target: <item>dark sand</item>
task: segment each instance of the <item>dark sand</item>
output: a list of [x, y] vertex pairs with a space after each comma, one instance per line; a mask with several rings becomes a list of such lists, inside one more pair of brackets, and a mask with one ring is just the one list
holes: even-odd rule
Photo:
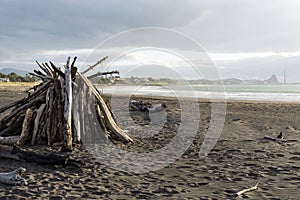
[[[246, 102], [234, 101], [228, 102], [226, 120], [222, 134], [217, 144], [207, 157], [199, 160], [198, 153], [210, 116], [210, 103], [200, 101], [201, 119], [199, 132], [190, 147], [183, 156], [169, 166], [159, 170], [142, 174], [129, 173], [116, 170], [102, 164], [91, 156], [88, 152], [77, 149], [72, 154], [73, 158], [81, 159], [85, 164], [80, 168], [69, 166], [65, 168], [58, 166], [47, 166], [5, 159], [0, 159], [0, 172], [11, 171], [18, 167], [25, 167], [28, 171], [24, 174], [29, 186], [9, 186], [0, 184], [0, 199], [17, 199], [21, 198], [30, 199], [130, 199], [236, 199], [232, 195], [236, 192], [255, 185], [259, 181], [259, 189], [245, 194], [240, 198], [257, 199], [300, 199], [300, 104], [289, 103]], [[180, 122], [180, 110], [176, 101], [165, 98], [161, 100], [152, 99], [153, 103], [166, 103], [168, 107], [168, 116], [166, 124], [160, 133], [163, 137], [158, 140], [148, 139], [129, 147], [123, 146], [131, 151], [138, 150], [150, 151], [168, 142], [170, 138], [174, 136], [176, 128]], [[21, 88], [0, 88], [0, 105], [3, 106], [26, 95]], [[276, 136], [280, 131], [284, 133], [286, 140], [281, 142], [275, 142], [262, 139], [265, 135]], [[47, 147], [29, 147], [30, 149], [47, 150]], [[141, 124], [145, 123], [140, 118], [133, 116]]]

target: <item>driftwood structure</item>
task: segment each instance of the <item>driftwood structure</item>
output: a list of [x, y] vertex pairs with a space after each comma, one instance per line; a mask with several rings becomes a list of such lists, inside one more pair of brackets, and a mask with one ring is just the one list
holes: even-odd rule
[[[63, 151], [67, 152], [72, 150], [72, 145], [83, 140], [86, 142], [93, 142], [100, 137], [107, 137], [115, 136], [126, 142], [132, 142], [133, 140], [130, 136], [119, 127], [112, 112], [101, 94], [88, 78], [85, 74], [108, 58], [106, 57], [102, 59], [81, 73], [75, 68], [76, 57], [71, 61], [70, 56], [67, 60], [66, 65], [60, 68], [51, 62], [41, 64], [37, 62], [40, 69], [29, 74], [39, 77], [42, 82], [28, 91], [28, 96], [22, 99], [0, 108], [0, 113], [10, 109], [10, 113], [0, 121], [0, 157], [12, 158], [16, 159], [20, 158], [12, 154], [13, 150], [9, 145], [15, 145], [15, 147], [21, 147], [27, 144], [34, 145], [52, 145], [55, 143], [61, 143]], [[90, 77], [109, 74], [110, 72], [98, 72]], [[49, 157], [42, 157], [40, 159], [48, 159]], [[119, 73], [116, 71], [112, 71], [111, 73]], [[60, 161], [64, 162], [65, 158]], [[93, 133], [97, 133], [94, 137]]]
[[[98, 72], [88, 78], [85, 74], [107, 59], [107, 57], [105, 57], [81, 73], [75, 68], [76, 56], [71, 63], [70, 56], [67, 60], [66, 65], [60, 68], [51, 62], [41, 64], [37, 62], [40, 70], [35, 70], [31, 74], [41, 79], [41, 83], [27, 91], [29, 96], [0, 108], [0, 114], [10, 109], [9, 114], [0, 121], [0, 158], [6, 158], [34, 162], [42, 164], [61, 165], [65, 166], [69, 164], [77, 166], [80, 162], [69, 159], [68, 155], [61, 155], [53, 153], [43, 154], [22, 150], [21, 147], [27, 144], [32, 145], [47, 145], [51, 146], [55, 143], [61, 143], [62, 147], [62, 151], [67, 152], [72, 151], [72, 144], [83, 142], [94, 143], [102, 137], [106, 138], [115, 136], [126, 142], [132, 142], [133, 140], [130, 136], [119, 127], [112, 112], [100, 93], [94, 85], [90, 82], [89, 78], [110, 74], [119, 74], [119, 71], [103, 72]], [[13, 185], [20, 184], [26, 184], [26, 182], [20, 175], [25, 172], [25, 168], [20, 168], [14, 171], [6, 173], [0, 173], [0, 182]]]
[[[118, 126], [112, 113], [109, 107], [106, 103], [101, 94], [92, 84], [84, 74], [106, 59], [106, 57], [99, 61], [94, 65], [90, 67], [82, 73], [78, 72], [75, 66], [76, 56], [71, 64], [69, 57], [63, 71], [51, 62], [40, 64], [37, 62], [41, 70], [36, 70], [31, 74], [40, 78], [42, 81], [39, 85], [33, 88], [34, 92], [28, 92], [28, 96], [21, 100], [12, 103], [0, 109], [0, 112], [3, 112], [10, 108], [14, 109], [4, 118], [0, 122], [0, 144], [10, 144], [15, 143], [20, 146], [22, 146], [27, 143], [34, 144], [44, 144], [51, 145], [55, 142], [63, 142], [62, 149], [69, 152], [72, 148], [72, 143], [80, 141], [81, 137], [87, 127], [92, 127], [93, 123], [97, 123], [104, 128], [106, 136], [115, 135], [125, 141], [132, 141], [132, 139]], [[97, 72], [93, 77], [97, 75], [108, 74]], [[111, 72], [116, 74], [116, 71]]]

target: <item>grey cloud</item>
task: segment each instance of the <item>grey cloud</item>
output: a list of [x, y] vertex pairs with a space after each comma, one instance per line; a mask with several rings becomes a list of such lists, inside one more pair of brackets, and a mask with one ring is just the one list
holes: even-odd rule
[[[172, 27], [185, 25], [201, 14], [199, 7], [193, 6], [193, 1], [189, 0], [183, 4], [178, 0], [140, 1], [142, 0], [126, 1], [119, 0], [101, 1], [61, 1], [57, 0], [49, 1], [39, 1], [29, 0], [27, 1], [5, 1], [1, 2], [0, 11], [0, 20], [3, 27], [0, 32], [1, 36], [7, 36], [13, 39], [17, 38], [21, 42], [26, 43], [26, 39], [30, 39], [31, 42], [38, 41], [39, 43], [43, 42], [47, 45], [60, 47], [64, 45], [77, 46], [83, 46], [85, 42], [90, 43], [94, 42], [92, 39], [104, 39], [103, 35], [107, 36], [117, 32], [131, 28], [146, 26], [153, 26]], [[51, 39], [51, 42], [46, 41]]]
[[[0, 63], [1, 67], [5, 65], [5, 61], [20, 62], [30, 62], [36, 59], [43, 61], [51, 59], [48, 55], [40, 55], [41, 50], [51, 50], [87, 48], [92, 48], [105, 39], [117, 33], [133, 28], [151, 26], [175, 29], [193, 38], [202, 45], [210, 52], [222, 52], [226, 53], [241, 52], [286, 51], [292, 51], [299, 50], [300, 44], [299, 36], [300, 32], [300, 2], [291, 0], [274, 0], [270, 1], [248, 0], [241, 1], [231, 0], [222, 1], [214, 0], [205, 1], [199, 0], [154, 0], [150, 1], [140, 0], [125, 1], [121, 0], [111, 0], [103, 1], [95, 0], [87, 1], [55, 0], [49, 1], [27, 0], [22, 1], [12, 0], [0, 0], [0, 21], [1, 25], [0, 34]], [[295, 62], [284, 61], [276, 63], [268, 63], [263, 67], [255, 65], [255, 62], [261, 62], [257, 59], [219, 63], [225, 66], [223, 73], [240, 77], [245, 75], [257, 76], [268, 73], [273, 66], [279, 71], [283, 65], [297, 66]], [[169, 37], [170, 43], [153, 39], [158, 44], [164, 44], [178, 46], [185, 49], [184, 45], [177, 40], [172, 44], [173, 39]], [[63, 54], [54, 57], [55, 61], [65, 62]], [[139, 40], [143, 40], [143, 37], [136, 36], [132, 41], [132, 45]], [[122, 41], [117, 41], [116, 46], [122, 46]], [[26, 68], [31, 68], [30, 64], [23, 63]]]
[[193, 37], [202, 44], [210, 51], [225, 52], [241, 52], [264, 51], [289, 51], [299, 49], [300, 42], [297, 38], [300, 33], [300, 16], [299, 12], [300, 8], [300, 3], [292, 0], [284, 1], [277, 0], [271, 1], [260, 1], [256, 0], [248, 1], [237, 1], [229, 0], [227, 1], [211, 1], [205, 5], [207, 14], [201, 18], [199, 18], [188, 25], [180, 28], [181, 31], [189, 33]]

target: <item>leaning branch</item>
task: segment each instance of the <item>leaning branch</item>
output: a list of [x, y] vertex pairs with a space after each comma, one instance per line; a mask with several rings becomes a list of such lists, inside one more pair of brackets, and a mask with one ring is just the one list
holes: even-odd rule
[[106, 56], [100, 60], [93, 65], [91, 66], [87, 69], [80, 73], [84, 74], [91, 70], [103, 62], [109, 57], [107, 56]]

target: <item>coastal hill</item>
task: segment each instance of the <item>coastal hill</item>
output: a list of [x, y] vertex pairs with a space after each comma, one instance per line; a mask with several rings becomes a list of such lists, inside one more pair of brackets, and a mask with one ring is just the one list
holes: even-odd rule
[[[235, 85], [256, 85], [254, 84], [261, 85], [272, 85], [281, 84], [278, 80], [278, 78], [273, 74], [270, 78], [263, 80], [254, 79], [250, 80], [244, 80], [235, 78], [231, 78], [220, 80], [210, 80], [206, 79], [196, 80], [189, 80], [189, 83], [195, 85], [208, 84], [212, 84], [212, 85], [216, 84]], [[165, 78], [160, 78], [156, 79], [152, 78], [136, 77], [132, 77], [128, 78], [122, 78], [118, 80], [119, 83], [126, 84], [132, 84], [157, 85], [162, 85], [175, 84], [180, 85], [182, 84], [182, 80], [173, 79]]]

